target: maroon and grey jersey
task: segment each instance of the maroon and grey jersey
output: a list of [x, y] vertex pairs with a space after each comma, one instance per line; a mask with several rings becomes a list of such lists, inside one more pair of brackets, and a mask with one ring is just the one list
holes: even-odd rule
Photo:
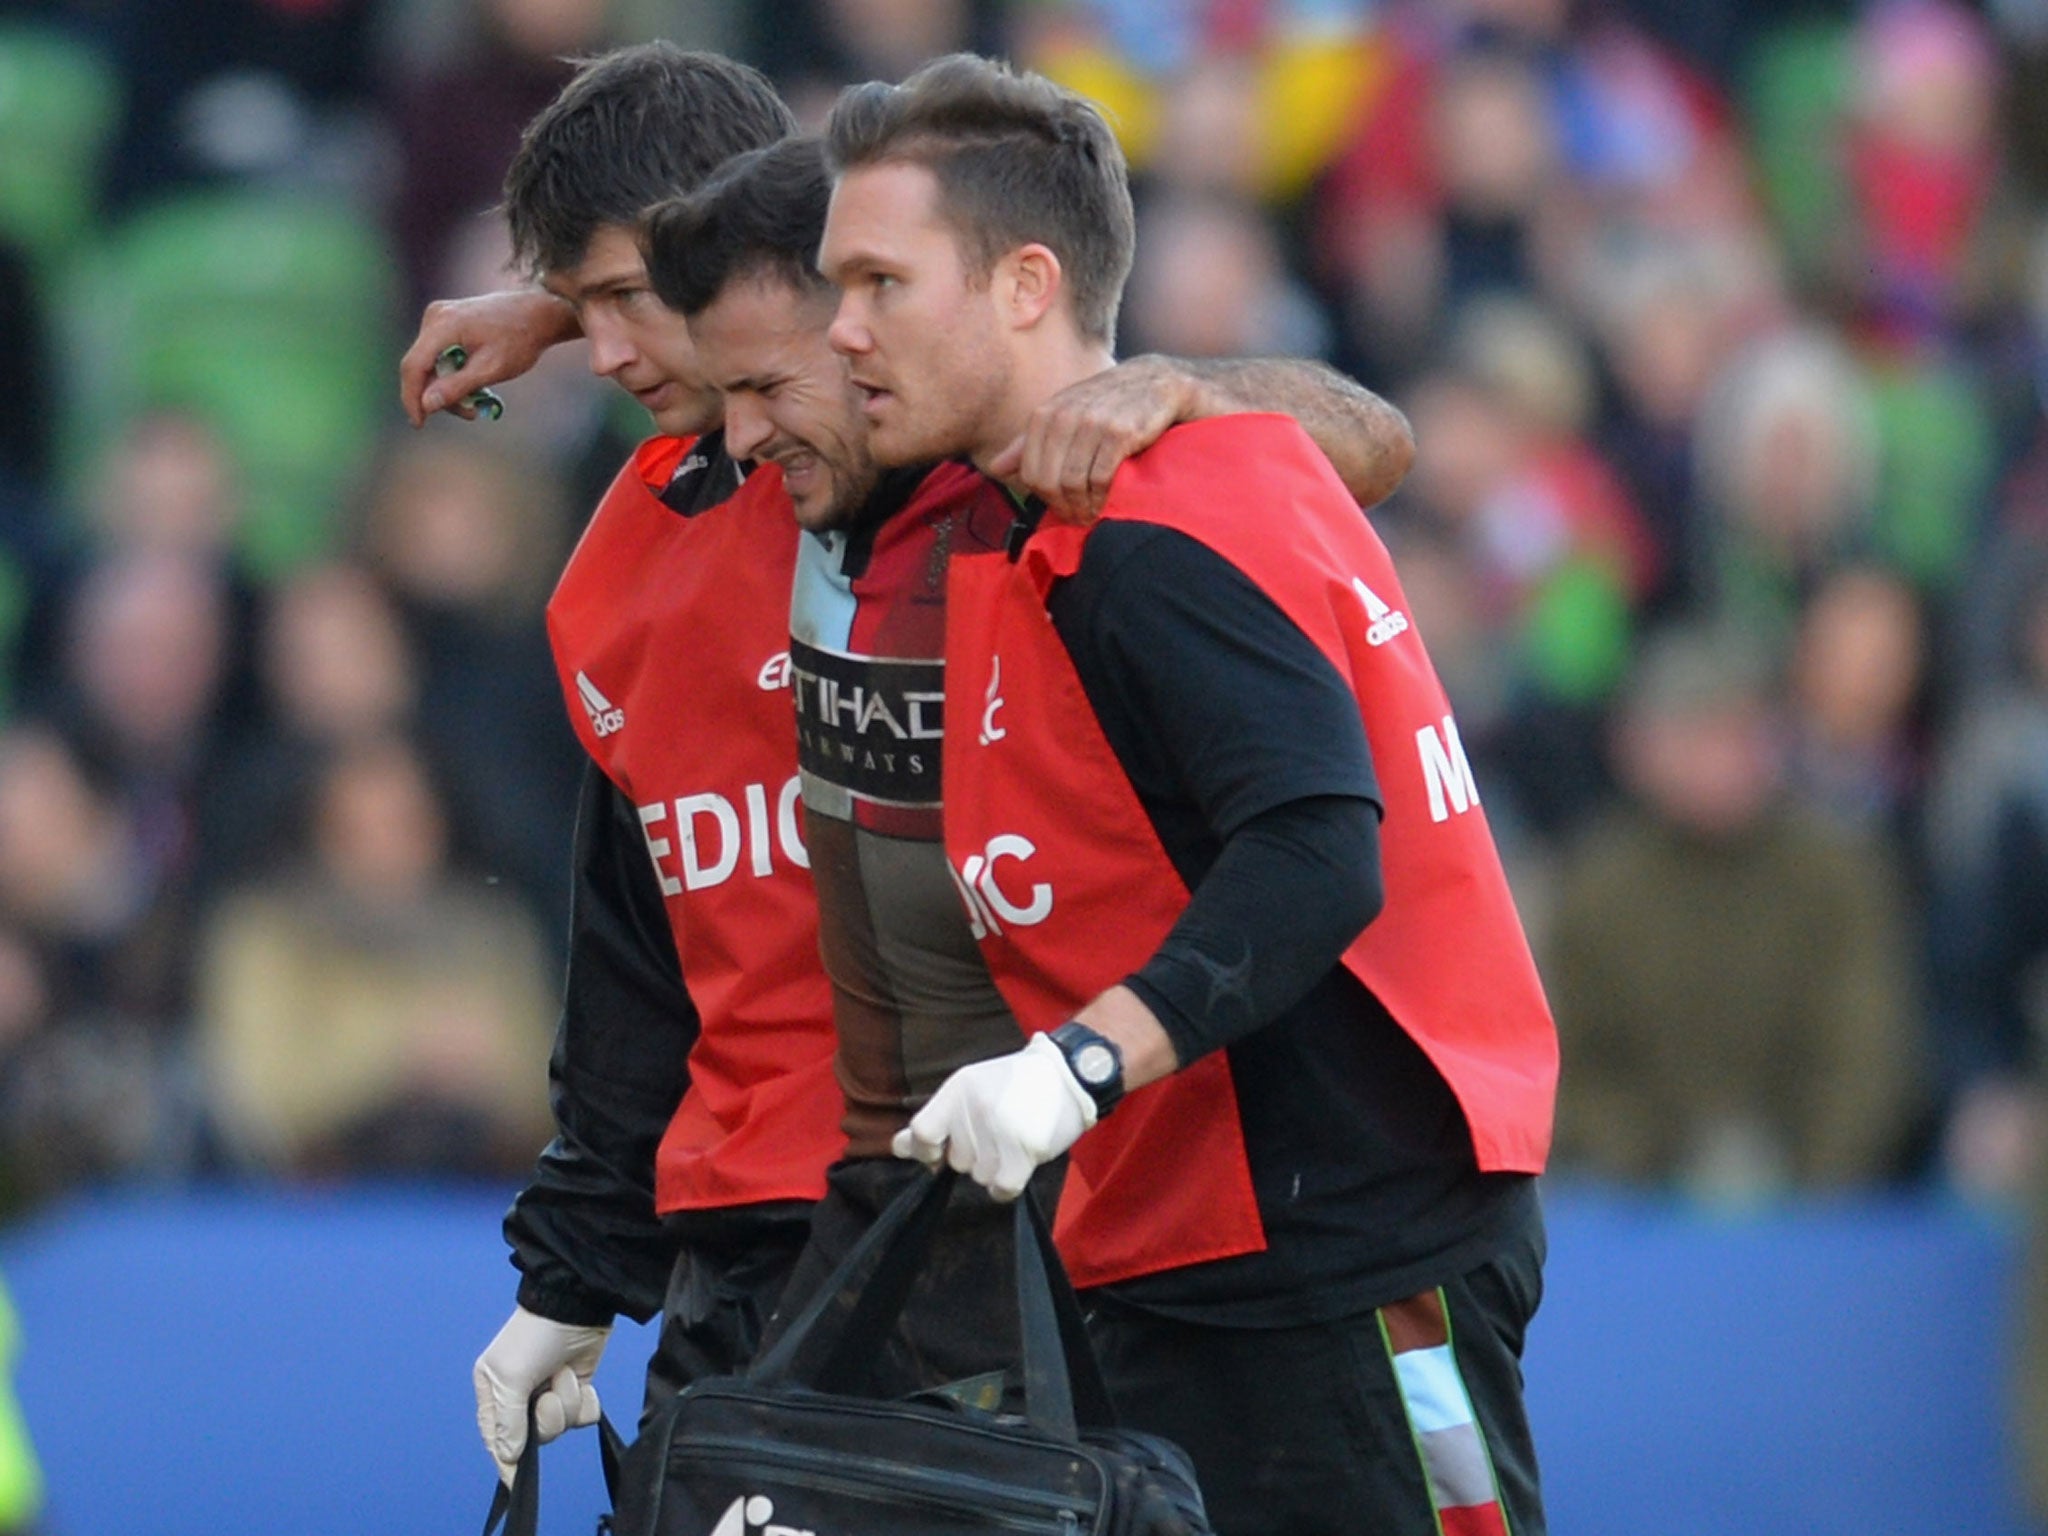
[[883, 481], [857, 528], [803, 539], [794, 590], [791, 654], [806, 842], [820, 907], [822, 954], [832, 984], [849, 1156], [887, 1156], [889, 1139], [955, 1067], [1017, 1048], [1021, 1036], [978, 951], [940, 843], [940, 756], [943, 705], [946, 572], [951, 553], [1000, 549], [1015, 519], [1015, 506], [1002, 490], [965, 465], [945, 464], [929, 471], [900, 471]]

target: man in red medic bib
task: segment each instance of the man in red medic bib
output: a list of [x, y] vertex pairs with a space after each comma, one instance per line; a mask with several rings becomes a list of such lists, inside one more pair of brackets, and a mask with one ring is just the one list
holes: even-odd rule
[[650, 1404], [699, 1374], [743, 1366], [804, 1240], [825, 1167], [839, 1152], [829, 995], [816, 963], [815, 905], [798, 818], [783, 624], [798, 531], [773, 471], [752, 474], [722, 445], [718, 396], [698, 374], [685, 325], [650, 294], [637, 239], [648, 205], [693, 187], [727, 158], [791, 133], [792, 117], [758, 72], [718, 56], [650, 43], [590, 62], [527, 128], [506, 180], [514, 252], [541, 286], [431, 307], [401, 369], [402, 394], [416, 422], [429, 410], [434, 358], [453, 341], [469, 349], [471, 376], [445, 379], [447, 401], [524, 370], [556, 338], [586, 335], [593, 367], [645, 405], [660, 432], [632, 456], [596, 511], [552, 597], [547, 618], [570, 719], [589, 757], [577, 820], [572, 917], [564, 1006], [549, 1072], [557, 1132], [504, 1221], [519, 1279], [516, 1308], [474, 1367], [480, 1430], [506, 1477], [524, 1445], [529, 1397], [543, 1438], [597, 1418], [591, 1380], [616, 1315], [664, 1318], [646, 1383]]
[[[1061, 1247], [1090, 1301], [1112, 1390], [1130, 1422], [1172, 1437], [1193, 1455], [1219, 1532], [1540, 1533], [1544, 1522], [1519, 1373], [1524, 1330], [1540, 1295], [1543, 1236], [1535, 1183], [1547, 1150], [1556, 1068], [1555, 1034], [1452, 717], [1383, 548], [1293, 423], [1250, 414], [1181, 426], [1119, 470], [1093, 529], [1023, 523], [1009, 550], [953, 558], [947, 598], [944, 840], [967, 926], [1029, 1043], [951, 1074], [894, 1142], [898, 1155], [966, 1170], [1001, 1199], [1071, 1148], [1060, 1212]], [[837, 179], [819, 263], [842, 292], [831, 335], [865, 397], [873, 456], [886, 464], [957, 455], [990, 466], [1046, 397], [1106, 368], [1133, 223], [1120, 150], [1095, 109], [1047, 81], [962, 55], [841, 97], [826, 134]]]
[[[738, 158], [693, 197], [649, 220], [649, 273], [659, 295], [688, 316], [703, 372], [725, 391], [728, 443], [780, 466], [805, 528], [793, 605], [791, 649], [807, 840], [821, 905], [824, 958], [834, 983], [849, 1157], [832, 1171], [792, 1293], [801, 1296], [914, 1169], [889, 1155], [893, 1136], [955, 1066], [1015, 1050], [1020, 1031], [964, 921], [941, 841], [941, 739], [948, 567], [976, 553], [999, 554], [1017, 513], [1009, 495], [962, 464], [875, 475], [860, 402], [825, 334], [837, 298], [812, 265], [831, 189], [817, 141], [794, 140]], [[1009, 1220], [969, 1185], [919, 1281], [948, 1304], [928, 1308], [914, 1295], [889, 1382], [906, 1387], [971, 1376], [1004, 1359], [1007, 1319], [981, 1306], [1009, 1295], [1008, 1256], [979, 1228]], [[1164, 400], [1146, 442], [1179, 410], [1203, 415], [1247, 398], [1299, 408], [1353, 468], [1366, 495], [1381, 494], [1394, 478], [1366, 467], [1407, 436], [1383, 403], [1309, 363], [1222, 366], [1217, 400], [1176, 404], [1158, 365], [1126, 365], [1123, 375]]]
[[[516, 1312], [476, 1364], [479, 1417], [486, 1443], [507, 1474], [523, 1443], [530, 1394], [543, 1437], [596, 1417], [590, 1381], [615, 1314], [664, 1317], [647, 1384], [650, 1403], [698, 1375], [742, 1366], [804, 1237], [825, 1167], [844, 1145], [831, 1020], [798, 795], [787, 616], [798, 524], [841, 499], [930, 511], [1001, 494], [964, 467], [876, 483], [866, 457], [794, 452], [755, 433], [735, 446], [680, 318], [651, 295], [638, 237], [645, 208], [698, 182], [725, 153], [781, 138], [789, 116], [755, 73], [721, 58], [650, 44], [594, 61], [530, 127], [507, 183], [515, 243], [544, 286], [431, 305], [401, 367], [401, 397], [414, 420], [526, 369], [555, 341], [587, 334], [593, 367], [646, 404], [664, 434], [641, 446], [605, 498], [559, 584], [548, 615], [570, 716], [591, 759], [578, 826], [575, 917], [565, 1009], [550, 1073], [559, 1132], [505, 1223], [522, 1276]], [[1025, 478], [1050, 494], [1097, 494], [1123, 450], [1154, 437], [1177, 412], [1176, 369], [1157, 363], [1092, 380], [1018, 447]], [[1405, 424], [1373, 397], [1356, 390], [1331, 406], [1353, 443], [1352, 471], [1368, 492], [1384, 489], [1406, 464]], [[471, 354], [465, 370], [437, 382], [433, 360], [453, 341]], [[843, 397], [844, 365], [821, 346]], [[744, 461], [758, 454], [777, 461], [749, 476]]]

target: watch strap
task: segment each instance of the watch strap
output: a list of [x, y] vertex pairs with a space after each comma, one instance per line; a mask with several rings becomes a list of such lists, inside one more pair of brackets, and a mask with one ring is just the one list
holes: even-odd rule
[[1099, 1032], [1076, 1020], [1068, 1020], [1048, 1032], [1048, 1036], [1064, 1057], [1070, 1071], [1095, 1103], [1098, 1118], [1110, 1112], [1125, 1094], [1123, 1059], [1120, 1047]]

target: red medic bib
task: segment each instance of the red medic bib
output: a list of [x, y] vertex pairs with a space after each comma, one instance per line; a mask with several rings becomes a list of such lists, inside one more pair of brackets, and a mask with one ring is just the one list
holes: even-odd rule
[[[1381, 838], [1386, 907], [1342, 958], [1437, 1065], [1462, 1106], [1482, 1170], [1539, 1173], [1547, 1156], [1557, 1070], [1555, 1031], [1451, 714], [1386, 551], [1321, 454], [1290, 418], [1247, 414], [1181, 426], [1118, 472], [1104, 515], [1160, 523], [1195, 537], [1241, 570], [1316, 643], [1357, 694], [1385, 804]], [[947, 848], [995, 980], [1027, 1030], [1048, 1029], [1151, 957], [1188, 897], [1096, 720], [1044, 603], [1055, 582], [1078, 568], [1086, 531], [1048, 523], [1014, 563], [997, 556], [954, 560], [949, 594], [947, 719], [943, 769]], [[1075, 1146], [1058, 1231], [1077, 1284], [1096, 1284], [1264, 1247], [1225, 1053], [1218, 1052], [1140, 1091]]]
[[842, 1096], [832, 1068], [831, 996], [818, 956], [816, 903], [801, 835], [794, 712], [789, 687], [787, 614], [799, 533], [777, 469], [763, 467], [724, 503], [685, 518], [658, 500], [690, 442], [658, 437], [642, 445], [611, 486], [571, 558], [547, 608], [550, 637], [571, 720], [592, 760], [637, 808], [701, 1031], [689, 1059], [691, 1083], [659, 1146], [655, 1202], [661, 1212], [822, 1195], [824, 1168], [841, 1153]]

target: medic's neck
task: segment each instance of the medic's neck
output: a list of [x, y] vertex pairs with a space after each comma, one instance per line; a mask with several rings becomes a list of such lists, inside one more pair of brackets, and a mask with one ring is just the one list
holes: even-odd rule
[[1114, 367], [1115, 357], [1107, 344], [1068, 334], [1057, 338], [1045, 337], [1044, 344], [1021, 349], [1010, 390], [976, 443], [970, 456], [977, 466], [985, 466], [1022, 435], [1034, 409], [1061, 390]]

